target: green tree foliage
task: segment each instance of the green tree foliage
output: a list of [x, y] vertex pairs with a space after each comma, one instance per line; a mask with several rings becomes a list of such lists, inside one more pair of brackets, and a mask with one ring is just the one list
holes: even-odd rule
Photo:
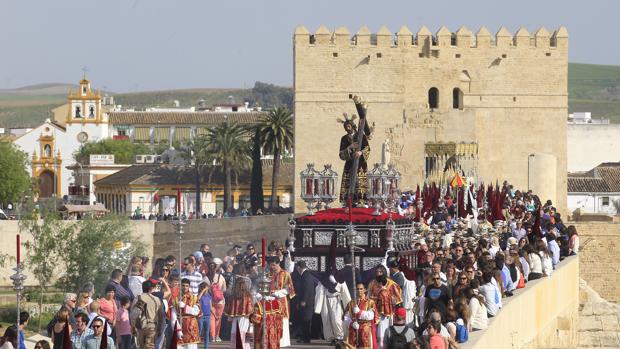
[[74, 292], [78, 290], [88, 281], [93, 282], [97, 290], [103, 290], [112, 270], [116, 268], [124, 269], [132, 256], [144, 253], [144, 246], [139, 237], [133, 235], [127, 218], [110, 215], [100, 219], [88, 218], [77, 221], [68, 221], [59, 219], [53, 215], [45, 215], [36, 220], [38, 213], [33, 210], [29, 217], [25, 217], [22, 221], [23, 229], [29, 231], [32, 237], [26, 244], [28, 256], [27, 261], [41, 287], [49, 286], [52, 278], [56, 277], [56, 286], [62, 290]]
[[70, 237], [68, 244], [70, 253], [65, 253], [63, 262], [65, 273], [57, 280], [57, 286], [65, 290], [77, 290], [88, 281], [93, 281], [97, 290], [103, 290], [112, 270], [117, 268], [122, 269], [126, 268], [131, 256], [144, 254], [144, 245], [139, 237], [132, 234], [128, 218], [112, 215], [108, 215], [101, 219], [85, 219], [77, 222], [76, 234]]
[[96, 142], [90, 142], [83, 145], [80, 148], [74, 155], [75, 160], [83, 164], [88, 162], [90, 154], [113, 154], [115, 157], [115, 164], [132, 164], [136, 155], [145, 154], [153, 154], [153, 152], [147, 145], [139, 143], [133, 143], [129, 140], [125, 139], [121, 140], [108, 139], [104, 139]]
[[253, 132], [254, 134], [252, 138], [252, 167], [251, 176], [250, 197], [252, 214], [255, 214], [259, 209], [264, 211], [263, 178], [261, 156], [261, 150], [262, 140], [259, 127], [254, 127]]
[[[49, 286], [53, 276], [61, 270], [62, 264], [49, 262], [62, 260], [70, 249], [67, 244], [70, 239], [75, 233], [76, 226], [74, 222], [70, 221], [61, 221], [57, 215], [53, 214], [46, 215], [43, 219], [39, 219], [38, 211], [32, 210], [34, 206], [30, 201], [30, 209], [20, 221], [20, 228], [29, 232], [32, 238], [27, 240], [24, 244], [26, 248], [27, 255], [25, 261], [37, 282], [39, 287], [39, 314], [42, 314], [42, 310], [43, 296], [45, 289]], [[40, 330], [42, 324], [40, 318], [38, 326]]]
[[205, 169], [213, 163], [213, 155], [208, 150], [208, 138], [204, 135], [200, 135], [188, 142], [185, 146], [181, 148], [183, 158], [194, 168], [196, 176], [196, 181], [195, 185], [196, 193], [196, 214], [200, 215], [202, 213], [201, 206], [201, 189], [202, 175]]
[[20, 200], [22, 194], [28, 190], [31, 184], [31, 180], [27, 170], [28, 161], [27, 156], [24, 152], [18, 149], [11, 141], [0, 140], [0, 170], [0, 198], [0, 204], [5, 205], [9, 203], [14, 203]]
[[208, 128], [204, 139], [205, 149], [206, 153], [210, 154], [217, 164], [221, 165], [225, 176], [224, 187], [224, 197], [223, 208], [225, 213], [232, 206], [231, 203], [232, 174], [246, 168], [250, 162], [250, 147], [246, 128], [234, 122], [226, 122]]
[[[160, 155], [170, 148], [170, 144], [166, 141], [167, 142], [161, 142], [156, 145], [153, 147], [153, 151], [152, 153], [159, 155]], [[176, 149], [176, 150], [180, 150], [184, 147], [183, 146], [179, 141], [174, 140], [172, 143], [172, 147]], [[141, 153], [144, 154], [150, 154], [151, 152], [147, 153]]]
[[283, 151], [287, 149], [291, 149], [293, 145], [293, 119], [292, 112], [285, 107], [276, 107], [263, 117], [260, 123], [260, 130], [263, 141], [263, 148], [265, 152], [272, 154], [274, 158], [273, 163], [272, 188], [270, 203], [270, 207], [273, 208], [277, 206], [277, 192], [278, 178], [280, 166], [280, 158]]
[[290, 109], [293, 109], [293, 90], [289, 87], [283, 87], [257, 81], [252, 89], [252, 94], [253, 102], [265, 107], [270, 108], [283, 105]]

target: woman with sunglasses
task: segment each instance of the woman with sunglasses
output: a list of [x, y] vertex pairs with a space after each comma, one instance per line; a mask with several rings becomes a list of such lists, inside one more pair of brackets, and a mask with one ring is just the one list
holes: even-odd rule
[[464, 290], [469, 287], [470, 281], [466, 273], [467, 272], [461, 272], [458, 276], [458, 280], [457, 284], [453, 287], [452, 291], [453, 299], [456, 299], [461, 296]]

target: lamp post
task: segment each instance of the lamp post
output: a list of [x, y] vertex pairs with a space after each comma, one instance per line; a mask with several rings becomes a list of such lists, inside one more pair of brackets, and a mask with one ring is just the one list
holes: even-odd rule
[[19, 332], [20, 318], [20, 308], [21, 294], [24, 288], [23, 284], [25, 279], [27, 278], [22, 271], [22, 267], [20, 261], [21, 235], [18, 233], [16, 236], [17, 249], [16, 260], [16, 267], [12, 269], [15, 270], [15, 274], [11, 275], [10, 277], [13, 282], [15, 293], [16, 291], [17, 316], [16, 323], [18, 332]]
[[[178, 232], [179, 238], [178, 242], [179, 254], [179, 275], [181, 274], [182, 254], [182, 239], [184, 232], [184, 227], [187, 223], [187, 219], [185, 215], [179, 215], [177, 223], [175, 224]], [[182, 310], [179, 305], [179, 310], [178, 315], [179, 323], [182, 323]], [[181, 303], [183, 298], [182, 289], [179, 289], [179, 297], [178, 302]]]
[[[355, 259], [355, 253], [357, 233], [352, 223], [353, 222], [349, 222], [345, 231], [345, 238], [348, 245], [351, 256], [352, 264], [352, 281], [355, 286], [356, 281], [355, 270], [356, 266]], [[357, 296], [356, 287], [353, 287], [353, 293], [352, 297], [356, 302]]]

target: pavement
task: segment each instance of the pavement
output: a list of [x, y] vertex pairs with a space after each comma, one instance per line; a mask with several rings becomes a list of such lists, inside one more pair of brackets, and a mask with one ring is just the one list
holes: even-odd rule
[[[291, 346], [286, 348], [295, 349], [301, 349], [305, 348], [320, 349], [335, 348], [332, 346], [330, 346], [328, 342], [321, 340], [316, 340], [309, 343], [304, 343], [302, 344], [293, 342]], [[230, 341], [224, 341], [217, 343], [209, 343], [209, 348], [230, 348]]]

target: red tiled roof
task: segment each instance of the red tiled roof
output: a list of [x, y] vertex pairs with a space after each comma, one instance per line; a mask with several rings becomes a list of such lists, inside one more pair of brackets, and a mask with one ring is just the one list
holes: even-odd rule
[[136, 125], [140, 124], [147, 125], [156, 125], [160, 124], [167, 125], [176, 125], [180, 124], [189, 125], [213, 125], [221, 123], [225, 121], [243, 124], [250, 124], [257, 123], [265, 114], [261, 112], [165, 112], [133, 111], [118, 111], [109, 113], [109, 122], [114, 125]]
[[568, 182], [568, 193], [575, 193], [600, 192], [620, 192], [620, 162], [605, 162], [607, 163], [602, 163], [589, 171], [582, 173], [569, 173], [567, 178]]

